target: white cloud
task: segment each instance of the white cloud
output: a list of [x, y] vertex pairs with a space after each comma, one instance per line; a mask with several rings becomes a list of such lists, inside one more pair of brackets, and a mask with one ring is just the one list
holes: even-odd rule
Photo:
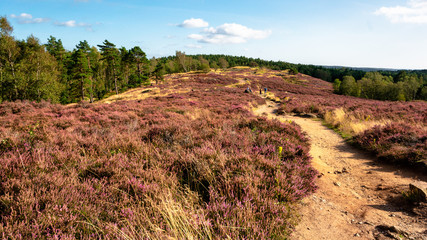
[[179, 27], [190, 28], [201, 28], [208, 27], [209, 25], [209, 23], [205, 21], [204, 20], [199, 18], [195, 19], [196, 18], [191, 18], [186, 20], [182, 23], [178, 25]]
[[188, 38], [196, 40], [201, 43], [221, 44], [230, 43], [244, 43], [251, 39], [262, 39], [266, 38], [271, 35], [271, 30], [255, 30], [239, 24], [233, 23], [226, 23], [215, 28], [215, 27], [205, 28], [202, 34], [192, 34], [188, 35]]
[[59, 26], [68, 27], [83, 27], [87, 29], [88, 31], [92, 31], [92, 25], [87, 23], [79, 23], [74, 20], [68, 20], [70, 21], [62, 22], [55, 22], [55, 25]]
[[375, 12], [376, 15], [381, 15], [386, 17], [393, 23], [410, 23], [427, 24], [427, 0], [409, 0], [406, 6], [382, 7]]
[[48, 22], [51, 20], [47, 18], [32, 18], [34, 17], [30, 14], [26, 13], [22, 13], [19, 15], [11, 14], [10, 17], [14, 19], [17, 19], [19, 24], [32, 24]]

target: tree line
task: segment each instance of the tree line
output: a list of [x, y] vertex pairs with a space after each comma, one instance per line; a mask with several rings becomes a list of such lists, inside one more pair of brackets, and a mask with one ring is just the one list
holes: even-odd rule
[[342, 80], [338, 79], [335, 80], [333, 85], [335, 93], [352, 96], [370, 99], [400, 101], [410, 101], [418, 99], [427, 100], [427, 88], [425, 75], [421, 78], [417, 74], [409, 73], [405, 71], [400, 71], [395, 77], [384, 75], [378, 72], [367, 72], [361, 79], [357, 80], [352, 76], [344, 76]]
[[13, 28], [4, 16], [0, 20], [0, 101], [31, 100], [39, 101], [46, 100], [65, 104], [85, 100], [92, 102], [96, 99], [100, 99], [110, 94], [116, 94], [129, 88], [139, 86], [147, 81], [150, 75], [154, 75], [162, 68], [151, 65], [144, 52], [137, 46], [130, 49], [116, 47], [116, 45], [106, 40], [101, 44], [96, 46], [90, 46], [87, 41], [80, 41], [72, 51], [65, 50], [61, 40], [51, 36], [45, 44], [41, 44], [39, 40], [32, 35], [24, 40], [16, 40], [12, 34]]
[[254, 66], [264, 67], [275, 70], [282, 70], [289, 69], [294, 73], [302, 73], [334, 83], [334, 92], [338, 94], [349, 95], [364, 98], [382, 100], [402, 101], [423, 100], [427, 100], [427, 70], [411, 70], [407, 71], [403, 70], [398, 71], [384, 70], [375, 72], [341, 67], [326, 67], [311, 65], [295, 64], [279, 61], [267, 61], [259, 59], [221, 55], [196, 55], [194, 57], [203, 58], [214, 64], [210, 66], [214, 68], [219, 61], [225, 61], [227, 66], [233, 67], [236, 66]]

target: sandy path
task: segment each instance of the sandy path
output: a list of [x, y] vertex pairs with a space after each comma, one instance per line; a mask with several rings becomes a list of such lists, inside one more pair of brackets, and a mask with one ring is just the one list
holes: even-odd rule
[[[427, 239], [427, 220], [421, 216], [409, 213], [407, 207], [401, 206], [401, 192], [408, 189], [409, 183], [418, 182], [426, 185], [427, 177], [405, 170], [396, 171], [395, 167], [376, 163], [371, 156], [349, 145], [335, 132], [322, 125], [321, 121], [311, 119], [289, 116], [276, 116], [273, 112], [277, 107], [275, 103], [269, 102], [254, 111], [258, 115], [262, 115], [281, 120], [291, 120], [297, 123], [309, 136], [311, 143], [310, 153], [313, 158], [312, 163], [313, 167], [317, 169], [321, 175], [318, 180], [319, 191], [301, 202], [299, 211], [301, 215], [301, 220], [290, 239], [423, 239]], [[388, 230], [380, 225], [393, 226], [397, 230], [397, 234], [394, 229]], [[416, 174], [420, 179], [416, 179]]]

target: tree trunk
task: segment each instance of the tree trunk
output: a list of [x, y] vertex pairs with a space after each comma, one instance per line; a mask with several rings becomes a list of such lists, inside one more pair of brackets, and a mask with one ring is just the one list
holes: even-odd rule
[[140, 78], [141, 76], [141, 69], [139, 61], [137, 64], [138, 77]]
[[[90, 98], [90, 103], [93, 103], [93, 77], [91, 73], [89, 77], [90, 83], [90, 94], [89, 92]], [[90, 72], [91, 70], [91, 68], [90, 59], [88, 55], [87, 59], [88, 61], [88, 66]]]
[[81, 99], [83, 102], [84, 98], [84, 79], [85, 78], [81, 77], [81, 93], [82, 99]]
[[118, 95], [118, 90], [117, 81], [116, 74], [115, 63], [113, 59], [113, 70], [112, 68], [113, 72], [114, 84], [116, 95]]
[[93, 80], [91, 75], [90, 80], [91, 80], [90, 89], [90, 103], [93, 103]]
[[115, 88], [116, 95], [118, 95], [118, 92], [117, 79], [115, 72], [115, 69], [113, 69], [114, 84]]

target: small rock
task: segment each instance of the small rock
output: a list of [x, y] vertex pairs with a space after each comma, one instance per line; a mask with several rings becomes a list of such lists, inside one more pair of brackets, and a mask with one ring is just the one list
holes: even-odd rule
[[340, 187], [341, 185], [341, 183], [339, 182], [334, 182], [334, 185]]
[[369, 174], [372, 174], [372, 171], [368, 171], [365, 173]]
[[301, 117], [306, 118], [315, 118], [319, 117], [315, 114], [311, 113], [304, 113], [306, 114], [302, 114]]
[[410, 193], [414, 198], [417, 202], [427, 202], [427, 186], [424, 184], [419, 183], [415, 183], [413, 184], [409, 184], [410, 189]]
[[354, 234], [354, 237], [360, 237], [360, 235], [361, 234], [358, 233]]
[[409, 238], [409, 234], [400, 229], [398, 229], [394, 226], [383, 225], [379, 225], [375, 227], [376, 230], [380, 232], [387, 237], [391, 238], [392, 239], [407, 239]]

